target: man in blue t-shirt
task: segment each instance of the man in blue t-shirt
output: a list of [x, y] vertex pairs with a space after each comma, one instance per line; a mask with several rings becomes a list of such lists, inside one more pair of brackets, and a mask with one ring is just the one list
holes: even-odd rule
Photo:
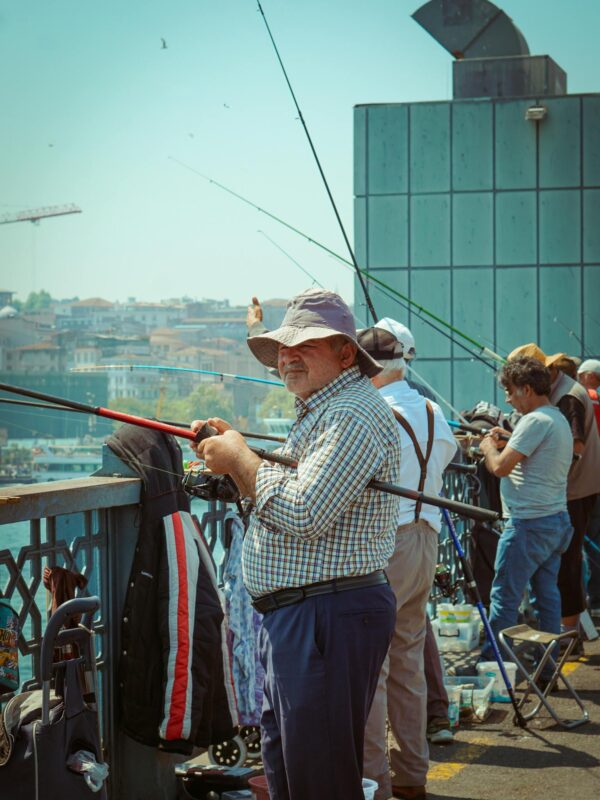
[[[549, 370], [538, 360], [528, 357], [518, 357], [505, 364], [499, 377], [509, 403], [522, 415], [504, 449], [506, 430], [494, 427], [481, 443], [487, 469], [501, 479], [500, 485], [505, 525], [497, 550], [494, 579], [491, 592], [490, 623], [495, 635], [503, 629], [517, 624], [519, 605], [526, 587], [531, 582], [541, 631], [560, 633], [560, 595], [557, 584], [561, 555], [566, 549], [573, 534], [566, 503], [567, 478], [573, 455], [572, 435], [569, 425], [559, 409], [552, 405], [549, 399], [551, 382]], [[493, 649], [487, 641], [482, 650], [481, 660], [493, 659]]]

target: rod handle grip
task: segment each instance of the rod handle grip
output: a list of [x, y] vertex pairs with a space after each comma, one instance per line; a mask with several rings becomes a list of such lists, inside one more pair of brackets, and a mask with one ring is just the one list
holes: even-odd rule
[[211, 426], [206, 422], [196, 433], [196, 435], [193, 441], [196, 444], [206, 439], [218, 434], [218, 430]]

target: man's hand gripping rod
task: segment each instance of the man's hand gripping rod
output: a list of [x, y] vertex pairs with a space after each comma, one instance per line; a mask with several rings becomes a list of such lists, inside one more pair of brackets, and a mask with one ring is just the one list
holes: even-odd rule
[[[452, 500], [401, 487], [394, 484], [375, 480], [371, 480], [368, 485], [369, 488], [395, 495], [451, 511], [462, 516], [481, 521], [492, 522], [499, 519], [499, 514], [491, 510]], [[293, 468], [297, 468], [298, 462], [294, 459], [259, 448], [249, 447], [250, 450], [262, 459]], [[217, 434], [215, 429], [206, 423], [196, 434], [196, 442]]]

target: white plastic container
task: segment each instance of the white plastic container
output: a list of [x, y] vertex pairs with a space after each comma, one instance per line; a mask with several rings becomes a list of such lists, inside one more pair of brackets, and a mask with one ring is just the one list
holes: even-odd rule
[[472, 675], [474, 676], [444, 676], [444, 684], [449, 697], [451, 688], [460, 687], [460, 715], [466, 717], [474, 716], [478, 720], [483, 721], [489, 713], [494, 681], [494, 677]]
[[[491, 698], [493, 702], [499, 702], [510, 703], [510, 698], [506, 686], [499, 667], [498, 663], [494, 661], [490, 662], [480, 662], [476, 665], [477, 669], [478, 675], [482, 676], [493, 677], [494, 681], [493, 685]], [[503, 662], [504, 667], [511, 684], [514, 688], [516, 678], [517, 666], [514, 662]]]
[[374, 796], [376, 791], [378, 787], [378, 783], [372, 779], [363, 778], [362, 783], [363, 791], [365, 800], [374, 800]]
[[475, 648], [479, 642], [479, 621], [475, 619], [469, 622], [462, 623], [452, 622], [443, 622], [436, 618], [431, 623], [438, 647], [440, 652], [467, 652]]
[[437, 616], [440, 622], [467, 623], [473, 621], [475, 608], [472, 604], [462, 604], [440, 603], [436, 606]]

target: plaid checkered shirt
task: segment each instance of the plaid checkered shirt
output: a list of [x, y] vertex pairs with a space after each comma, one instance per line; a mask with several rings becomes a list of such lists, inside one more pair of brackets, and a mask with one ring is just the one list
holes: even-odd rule
[[367, 488], [372, 479], [397, 483], [400, 472], [401, 441], [398, 426], [387, 404], [357, 367], [352, 367], [304, 401], [296, 398], [297, 418], [280, 453], [298, 460], [298, 469], [264, 462], [259, 467], [256, 480], [256, 505], [243, 546], [243, 577], [250, 594], [257, 597], [279, 590], [342, 577], [363, 575], [385, 567], [393, 551], [400, 506], [399, 497]]

